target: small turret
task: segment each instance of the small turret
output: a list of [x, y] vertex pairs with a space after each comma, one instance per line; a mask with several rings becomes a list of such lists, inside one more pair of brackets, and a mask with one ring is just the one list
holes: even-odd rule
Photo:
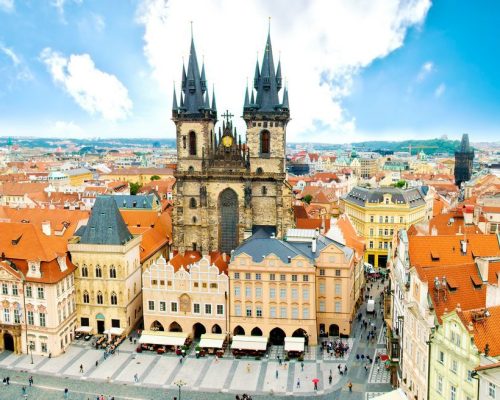
[[248, 108], [250, 105], [249, 100], [248, 89], [248, 85], [245, 90], [244, 107], [244, 108]]
[[281, 91], [282, 85], [281, 66], [281, 61], [279, 61], [276, 74], [276, 82], [278, 92], [280, 89]]
[[288, 89], [289, 88], [285, 87], [283, 96], [282, 109], [287, 110], [289, 110], [289, 102], [288, 93]]
[[177, 102], [177, 99], [175, 86], [174, 84], [173, 97], [172, 110], [173, 112], [177, 112], [179, 110]]
[[216, 101], [215, 90], [213, 86], [212, 95], [212, 105], [211, 110], [215, 113], [217, 112]]

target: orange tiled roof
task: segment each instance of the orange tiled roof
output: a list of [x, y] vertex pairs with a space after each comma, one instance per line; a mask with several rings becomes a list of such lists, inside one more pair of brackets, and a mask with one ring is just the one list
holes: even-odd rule
[[0, 195], [9, 196], [22, 196], [25, 194], [31, 194], [36, 193], [43, 192], [48, 185], [48, 183], [43, 183], [37, 182], [33, 183], [31, 182], [27, 183], [19, 182], [6, 182], [0, 185]]
[[[409, 252], [410, 262], [412, 266], [434, 266], [461, 265], [474, 262], [475, 257], [490, 256], [500, 256], [500, 246], [497, 236], [493, 234], [467, 234], [466, 236], [462, 235], [415, 236], [409, 236]], [[461, 253], [461, 240], [467, 240], [467, 250], [465, 254]]]
[[337, 219], [337, 225], [341, 231], [344, 237], [347, 246], [352, 248], [356, 251], [358, 255], [364, 255], [365, 243], [363, 237], [358, 235], [352, 223], [347, 214], [342, 214]]
[[[459, 304], [462, 310], [467, 310], [480, 308], [485, 306], [486, 302], [486, 285], [481, 285], [482, 281], [476, 266], [474, 263], [447, 266], [429, 267], [416, 266], [417, 272], [421, 280], [428, 283], [429, 293], [433, 303], [436, 315], [440, 323], [443, 313], [453, 311]], [[442, 290], [438, 293], [434, 288], [434, 280], [436, 276], [441, 280], [444, 275], [448, 283], [445, 291]]]
[[455, 211], [444, 214], [440, 214], [433, 217], [429, 222], [429, 232], [432, 232], [433, 228], [437, 230], [437, 235], [453, 235], [459, 233], [465, 233], [469, 234], [473, 233], [482, 234], [481, 230], [475, 225], [465, 225], [464, 220], [463, 213], [455, 210]]
[[306, 210], [303, 204], [299, 204], [301, 205], [294, 205], [293, 207], [294, 215], [295, 219], [300, 218], [308, 218], [308, 215]]
[[484, 350], [487, 344], [489, 348], [489, 355], [495, 357], [500, 356], [500, 306], [496, 306], [488, 308], [489, 316], [479, 319], [475, 316], [482, 314], [484, 310], [466, 310], [458, 313], [459, 316], [469, 333], [474, 334], [474, 343], [480, 352], [484, 354]]
[[179, 253], [177, 253], [174, 257], [169, 260], [169, 263], [174, 267], [174, 271], [178, 271], [181, 267], [185, 267], [191, 264], [200, 260], [202, 255], [198, 252], [188, 251], [183, 255]]

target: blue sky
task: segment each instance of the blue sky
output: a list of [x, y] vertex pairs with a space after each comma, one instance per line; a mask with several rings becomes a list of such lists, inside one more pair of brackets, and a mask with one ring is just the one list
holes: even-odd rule
[[[292, 120], [289, 125], [288, 138], [292, 141], [319, 141], [337, 143], [364, 140], [447, 137], [458, 138], [467, 131], [473, 141], [498, 140], [500, 124], [500, 58], [497, 39], [500, 35], [500, 3], [492, 0], [478, 3], [461, 0], [440, 0], [431, 5], [429, 0], [318, 1], [286, 0], [244, 2], [223, 0], [197, 2], [193, 0], [0, 0], [0, 136], [174, 137], [174, 124], [169, 120], [174, 81], [179, 81], [183, 58], [187, 60], [190, 36], [190, 20], [194, 21], [194, 33], [199, 57], [204, 56], [209, 84], [214, 84], [220, 113], [226, 108], [240, 116], [247, 77], [252, 79], [256, 53], [262, 56], [269, 16], [275, 57], [281, 54], [284, 74], [289, 86]], [[245, 129], [238, 120], [239, 132]]]

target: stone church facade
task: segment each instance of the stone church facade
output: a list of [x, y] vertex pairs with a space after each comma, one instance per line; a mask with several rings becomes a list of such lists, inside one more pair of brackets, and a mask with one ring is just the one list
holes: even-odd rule
[[233, 128], [232, 115], [226, 111], [222, 124], [216, 133], [217, 113], [215, 94], [209, 99], [204, 64], [200, 74], [194, 42], [192, 38], [187, 72], [183, 65], [182, 74], [182, 91], [178, 100], [174, 87], [172, 118], [176, 126], [178, 164], [174, 192], [173, 237], [174, 249], [182, 253], [192, 250], [208, 254], [214, 251], [222, 251], [228, 253], [257, 231], [263, 231], [281, 238], [293, 224], [291, 187], [286, 181], [285, 163], [286, 127], [290, 118], [287, 89], [284, 88], [281, 101], [279, 94], [282, 88], [281, 64], [275, 70], [270, 36], [269, 34], [261, 67], [257, 61], [254, 80], [254, 87], [245, 93], [243, 116], [247, 129], [245, 143]]

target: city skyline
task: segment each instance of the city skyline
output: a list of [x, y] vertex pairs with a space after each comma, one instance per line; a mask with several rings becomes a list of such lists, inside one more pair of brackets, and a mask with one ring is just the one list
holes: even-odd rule
[[[283, 75], [289, 88], [291, 109], [294, 115], [288, 130], [288, 142], [320, 142], [341, 143], [377, 139], [432, 138], [444, 135], [458, 140], [463, 132], [469, 132], [474, 141], [494, 141], [499, 121], [494, 112], [499, 88], [494, 75], [498, 61], [487, 49], [492, 46], [495, 28], [480, 9], [453, 7], [448, 1], [433, 5], [428, 1], [374, 3], [369, 9], [360, 4], [296, 2], [286, 8], [281, 2], [247, 4], [243, 7], [223, 2], [198, 4], [189, 2], [131, 1], [114, 8], [112, 2], [104, 5], [94, 1], [69, 1], [26, 3], [4, 0], [0, 3], [0, 22], [5, 28], [0, 38], [0, 69], [6, 78], [0, 88], [0, 136], [111, 137], [174, 137], [174, 126], [170, 119], [173, 84], [179, 90], [180, 81], [179, 64], [189, 56], [190, 24], [192, 20], [199, 64], [205, 61], [210, 95], [214, 84], [219, 110], [228, 109], [237, 116], [241, 114], [247, 78], [251, 85], [257, 52], [261, 61], [270, 15], [273, 46], [283, 65]], [[243, 133], [243, 119], [235, 117], [236, 127]], [[464, 23], [469, 18], [474, 29]]]

